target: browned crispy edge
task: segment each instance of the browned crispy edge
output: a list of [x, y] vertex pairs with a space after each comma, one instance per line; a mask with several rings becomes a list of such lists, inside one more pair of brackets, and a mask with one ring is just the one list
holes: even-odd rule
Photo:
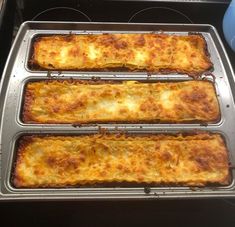
[[190, 131], [176, 134], [143, 134], [133, 135], [124, 133], [116, 134], [107, 134], [105, 133], [85, 135], [72, 136], [50, 135], [31, 135], [23, 136], [19, 139], [18, 143], [18, 147], [15, 160], [12, 167], [12, 172], [11, 183], [14, 187], [19, 188], [64, 188], [85, 187], [89, 186], [94, 187], [126, 187], [130, 186], [134, 187], [147, 186], [161, 186], [165, 187], [170, 186], [179, 186], [202, 187], [211, 187], [226, 186], [230, 184], [232, 179], [232, 172], [228, 170], [229, 174], [223, 178], [220, 182], [215, 183], [207, 182], [199, 184], [195, 182], [183, 183], [175, 183], [169, 184], [161, 183], [157, 184], [153, 182], [154, 183], [141, 183], [133, 181], [134, 182], [125, 182], [127, 181], [119, 182], [102, 182], [104, 181], [99, 182], [95, 181], [96, 182], [82, 182], [84, 183], [69, 186], [63, 184], [59, 185], [51, 184], [46, 184], [42, 186], [37, 185], [30, 187], [22, 187], [20, 184], [20, 177], [18, 171], [17, 173], [17, 168], [18, 164], [22, 162], [22, 156], [26, 147], [32, 142], [34, 138], [59, 137], [74, 137], [85, 136], [96, 137], [94, 136], [104, 137], [107, 135], [112, 135], [116, 138], [120, 137], [129, 138], [139, 137], [142, 136], [150, 138], [162, 138], [171, 137], [175, 140], [181, 136], [183, 136], [187, 141], [188, 137], [194, 137], [192, 140], [198, 139], [203, 140], [211, 139], [209, 138], [214, 135], [219, 135], [226, 150], [227, 162], [227, 166], [229, 170], [230, 165], [229, 158], [229, 153], [226, 144], [225, 138], [221, 135], [217, 133], [214, 133], [202, 131], [188, 132]]
[[202, 71], [192, 71], [176, 69], [177, 70], [169, 69], [160, 69], [155, 71], [151, 71], [140, 69], [141, 70], [135, 69], [131, 69], [127, 67], [107, 67], [102, 69], [98, 68], [88, 68], [78, 69], [80, 68], [70, 70], [66, 69], [49, 68], [45, 68], [38, 65], [36, 59], [34, 58], [34, 54], [37, 43], [39, 42], [45, 37], [61, 36], [62, 37], [69, 41], [73, 35], [62, 35], [56, 34], [58, 35], [52, 35], [40, 36], [35, 38], [31, 45], [31, 51], [30, 58], [28, 62], [28, 65], [31, 70], [35, 70], [36, 71], [41, 70], [48, 71], [88, 71], [95, 72], [93, 71], [100, 72], [111, 72], [109, 71], [118, 72], [146, 72], [152, 74], [156, 73], [161, 74], [172, 74], [170, 73], [186, 74], [191, 77], [195, 78], [195, 79], [200, 77], [203, 73], [213, 70], [213, 64], [210, 59], [210, 55], [208, 50], [207, 43], [203, 35], [199, 33], [189, 33], [188, 36], [194, 35], [198, 35], [200, 37], [204, 40], [204, 48], [203, 48], [205, 56], [205, 61], [209, 64], [208, 68]]
[[[17, 165], [22, 162], [22, 156], [27, 145], [31, 143], [32, 142], [34, 137], [37, 137], [35, 136], [23, 136], [19, 138], [17, 142], [19, 143], [17, 145], [16, 143], [15, 154], [16, 152], [15, 157], [12, 165], [12, 169], [11, 182], [15, 187], [19, 187], [20, 183], [20, 175], [17, 170]], [[17, 152], [16, 150], [17, 148]]]
[[[215, 86], [213, 86], [214, 92], [215, 97], [216, 95], [217, 103], [218, 103], [219, 113], [213, 120], [209, 121], [196, 120], [190, 121], [192, 120], [176, 121], [164, 121], [160, 119], [150, 120], [142, 120], [112, 121], [91, 121], [75, 122], [71, 122], [72, 126], [81, 126], [85, 124], [111, 123], [165, 123], [202, 123], [204, 127], [205, 125], [206, 127], [208, 123], [215, 123], [219, 122], [221, 118], [221, 114], [219, 102], [217, 97], [216, 94]], [[57, 123], [64, 124], [69, 124], [71, 123], [61, 121], [61, 122], [54, 120], [42, 122], [38, 122], [38, 121], [33, 119], [33, 117], [30, 112], [31, 103], [32, 103], [34, 99], [34, 95], [27, 89], [28, 84], [33, 82], [29, 82], [26, 86], [25, 89], [25, 93], [24, 97], [22, 115], [21, 117], [24, 123], [33, 123], [38, 124], [42, 123], [47, 124], [53, 124]], [[89, 80], [65, 79], [59, 80], [57, 79], [49, 79], [45, 80], [39, 80], [35, 82], [46, 82], [47, 84], [52, 83], [55, 81], [61, 83], [65, 81], [72, 84], [90, 84], [94, 85], [101, 84], [119, 84], [123, 82], [124, 81], [97, 80], [99, 81]], [[213, 84], [213, 82], [206, 80], [200, 80], [200, 81]], [[180, 82], [166, 82], [169, 83], [179, 83], [190, 82], [188, 81], [184, 81]], [[167, 83], [165, 82], [154, 82], [157, 83]], [[137, 81], [140, 83], [149, 83], [147, 82], [141, 82]]]

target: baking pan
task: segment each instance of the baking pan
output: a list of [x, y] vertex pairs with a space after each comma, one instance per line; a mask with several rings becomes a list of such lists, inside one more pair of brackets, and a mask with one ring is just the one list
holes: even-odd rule
[[[190, 187], [152, 187], [150, 188], [138, 187], [101, 187], [97, 188], [93, 187], [51, 189], [16, 189], [11, 184], [11, 176], [14, 165], [15, 149], [17, 146], [17, 140], [24, 135], [44, 134], [63, 135], [77, 135], [94, 133], [98, 133], [102, 128], [114, 134], [120, 131], [132, 134], [183, 133], [199, 131], [206, 131], [220, 133], [225, 140], [229, 151], [229, 157], [231, 166], [235, 166], [235, 109], [233, 96], [235, 91], [234, 75], [230, 64], [222, 43], [215, 28], [210, 25], [164, 24], [135, 24], [113, 23], [87, 23], [43, 22], [26, 22], [21, 26], [12, 48], [5, 68], [1, 85], [1, 97], [0, 110], [2, 114], [1, 121], [0, 135], [1, 153], [1, 182], [0, 187], [1, 191], [0, 200], [78, 200], [101, 199], [148, 199], [183, 198], [235, 197], [235, 185], [234, 180], [235, 174], [235, 170], [231, 168], [231, 175], [233, 178], [229, 186], [192, 188]], [[202, 34], [207, 42], [208, 48], [214, 67], [212, 74], [203, 74], [201, 78], [214, 81], [216, 91], [221, 111], [221, 118], [219, 122], [211, 124], [102, 124], [82, 125], [76, 128], [71, 124], [26, 124], [21, 121], [21, 110], [23, 99], [25, 84], [30, 81], [35, 81], [45, 79], [67, 79], [71, 78], [84, 80], [98, 78], [102, 80], [124, 80], [155, 81], [183, 81], [193, 79], [186, 75], [171, 74], [167, 75], [148, 74], [140, 72], [87, 72], [65, 71], [43, 71], [31, 70], [28, 63], [30, 58], [32, 43], [35, 37], [42, 35], [57, 34], [80, 34], [121, 33], [136, 33], [163, 32], [171, 34], [184, 35], [193, 32]]]

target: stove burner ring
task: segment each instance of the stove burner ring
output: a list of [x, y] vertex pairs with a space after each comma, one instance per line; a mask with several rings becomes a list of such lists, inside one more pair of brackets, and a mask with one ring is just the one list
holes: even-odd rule
[[188, 21], [193, 24], [193, 21], [186, 15], [178, 10], [168, 7], [150, 7], [143, 9], [133, 14], [128, 21], [128, 23], [131, 23], [132, 21], [136, 16], [149, 10], [156, 9], [161, 9], [170, 11], [178, 14], [184, 17]]
[[70, 11], [69, 10], [74, 12], [77, 13], [78, 13], [86, 18], [86, 20], [90, 22], [92, 21], [90, 17], [88, 15], [81, 11], [77, 9], [69, 7], [53, 7], [48, 9], [47, 9], [35, 15], [32, 19], [32, 21], [34, 21], [39, 17], [44, 15], [45, 14], [49, 13], [53, 11], [60, 10], [66, 10]]

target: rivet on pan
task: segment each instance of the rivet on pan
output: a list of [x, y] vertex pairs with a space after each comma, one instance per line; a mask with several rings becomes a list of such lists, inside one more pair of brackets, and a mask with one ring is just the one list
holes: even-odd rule
[[149, 194], [151, 192], [151, 188], [149, 187], [144, 187], [144, 190], [145, 194]]

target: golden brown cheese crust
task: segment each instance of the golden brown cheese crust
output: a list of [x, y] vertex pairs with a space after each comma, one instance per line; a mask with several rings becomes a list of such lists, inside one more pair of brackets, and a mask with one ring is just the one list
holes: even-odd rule
[[205, 134], [183, 136], [179, 134], [175, 136], [171, 135], [128, 136], [122, 135], [106, 135], [68, 136], [24, 136], [20, 141], [17, 156], [16, 164], [13, 176], [13, 183], [16, 188], [59, 187], [100, 184], [109, 183], [118, 183], [120, 187], [123, 182], [131, 183], [161, 185], [201, 186], [212, 185], [225, 185], [229, 184], [230, 179], [227, 150], [223, 140], [219, 134]]
[[105, 71], [109, 70], [116, 71], [124, 70], [133, 71], [147, 71], [157, 73], [161, 72], [166, 73], [185, 73], [194, 76], [199, 75], [212, 68], [212, 64], [208, 55], [206, 43], [202, 35], [192, 35], [182, 36], [162, 34], [101, 34], [97, 35], [56, 35], [40, 37], [34, 42], [33, 49], [33, 54], [31, 62], [34, 66], [38, 66], [44, 69], [53, 70], [77, 70], [86, 71], [92, 70]]
[[23, 121], [26, 123], [81, 123], [118, 122], [170, 122], [174, 123], [189, 122], [204, 122], [208, 123], [220, 120], [220, 110], [214, 88], [213, 83], [206, 81], [170, 82], [156, 83], [144, 83], [133, 81], [123, 82], [117, 83], [113, 82], [99, 82], [72, 80], [46, 80], [37, 82], [27, 83], [23, 109]]

